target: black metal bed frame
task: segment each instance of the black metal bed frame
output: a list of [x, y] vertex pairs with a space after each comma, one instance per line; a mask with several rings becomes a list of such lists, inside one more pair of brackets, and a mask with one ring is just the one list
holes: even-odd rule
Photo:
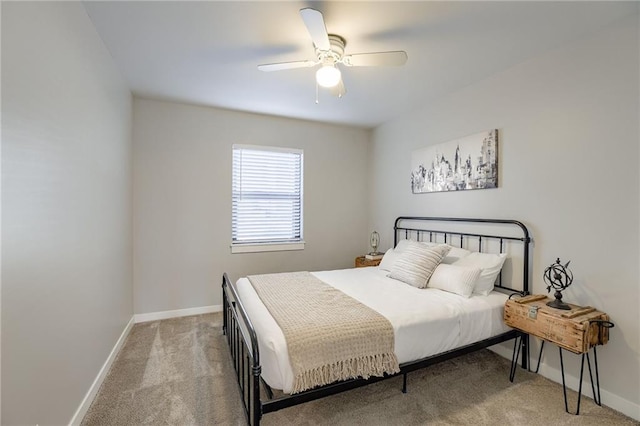
[[[223, 333], [226, 335], [247, 419], [250, 425], [259, 425], [262, 415], [275, 411], [335, 394], [400, 375], [403, 375], [402, 393], [407, 393], [407, 373], [491, 346], [517, 337], [524, 354], [528, 349], [528, 335], [512, 330], [490, 338], [418, 360], [400, 364], [400, 373], [365, 379], [350, 379], [298, 393], [275, 398], [270, 388], [261, 378], [261, 365], [257, 337], [253, 326], [235, 288], [224, 272], [222, 285], [223, 299]], [[501, 273], [495, 287], [507, 291], [524, 295], [529, 294], [529, 245], [531, 241], [527, 227], [517, 220], [493, 219], [426, 217], [406, 217], [397, 217], [394, 226], [394, 247], [398, 241], [398, 237], [404, 233], [405, 239], [412, 238], [422, 242], [428, 234], [429, 241], [437, 240], [440, 235], [445, 242], [451, 244], [454, 239], [459, 239], [458, 246], [462, 247], [466, 240], [468, 248], [470, 238], [478, 241], [477, 251], [483, 252], [483, 241], [491, 240], [499, 242], [501, 252], [505, 241], [519, 241], [523, 243], [523, 268], [522, 289], [516, 289], [504, 286]], [[497, 224], [519, 228], [521, 236], [498, 235], [437, 229], [405, 225], [402, 223], [443, 223], [454, 222], [469, 224]], [[260, 384], [264, 385], [267, 400], [261, 400]], [[522, 368], [527, 369], [528, 357], [522, 356]]]

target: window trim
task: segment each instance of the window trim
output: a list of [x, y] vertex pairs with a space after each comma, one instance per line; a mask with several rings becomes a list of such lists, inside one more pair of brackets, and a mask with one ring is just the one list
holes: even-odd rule
[[263, 252], [286, 251], [304, 250], [305, 242], [301, 241], [302, 242], [288, 243], [236, 243], [230, 245], [231, 253], [246, 253]]
[[[247, 253], [285, 251], [291, 251], [304, 250], [305, 246], [304, 235], [304, 150], [299, 148], [279, 147], [264, 145], [240, 144], [232, 144], [232, 201], [233, 199], [233, 154], [235, 149], [247, 149], [271, 152], [279, 152], [299, 154], [301, 158], [300, 183], [300, 217], [301, 223], [300, 236], [300, 240], [291, 241], [251, 242], [233, 242], [233, 235], [230, 247], [232, 254]], [[233, 211], [232, 213], [232, 223], [233, 221]]]

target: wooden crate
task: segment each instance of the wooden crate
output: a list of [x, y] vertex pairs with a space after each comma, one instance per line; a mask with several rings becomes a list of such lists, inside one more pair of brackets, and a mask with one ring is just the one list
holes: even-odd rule
[[362, 267], [377, 266], [381, 263], [381, 259], [368, 259], [367, 260], [365, 256], [360, 256], [355, 259], [355, 268]]
[[504, 316], [505, 323], [509, 326], [520, 330], [532, 335], [553, 343], [565, 349], [578, 354], [587, 352], [593, 346], [606, 344], [609, 339], [609, 329], [597, 323], [590, 323], [590, 320], [598, 319], [608, 321], [610, 316], [589, 306], [585, 307], [569, 304], [572, 310], [560, 310], [545, 305], [552, 299], [543, 295], [532, 295], [521, 298], [508, 300], [505, 305]]

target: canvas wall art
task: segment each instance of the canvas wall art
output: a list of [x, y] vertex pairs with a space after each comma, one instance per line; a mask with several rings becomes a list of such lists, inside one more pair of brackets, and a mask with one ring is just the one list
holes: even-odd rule
[[498, 129], [493, 129], [487, 131], [417, 150], [412, 153], [411, 187], [414, 194], [419, 193], [494, 188], [498, 187]]

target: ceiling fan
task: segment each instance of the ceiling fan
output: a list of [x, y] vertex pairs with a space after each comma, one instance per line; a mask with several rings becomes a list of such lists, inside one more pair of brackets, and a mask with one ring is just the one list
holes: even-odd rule
[[304, 23], [307, 28], [313, 42], [316, 53], [316, 59], [299, 61], [266, 64], [258, 65], [258, 69], [266, 72], [322, 65], [316, 72], [316, 80], [318, 85], [330, 89], [332, 94], [342, 98], [346, 91], [338, 65], [341, 64], [348, 67], [371, 66], [400, 66], [405, 64], [408, 58], [406, 51], [392, 51], [344, 55], [346, 40], [341, 36], [327, 33], [322, 13], [312, 8], [302, 8], [300, 13]]

